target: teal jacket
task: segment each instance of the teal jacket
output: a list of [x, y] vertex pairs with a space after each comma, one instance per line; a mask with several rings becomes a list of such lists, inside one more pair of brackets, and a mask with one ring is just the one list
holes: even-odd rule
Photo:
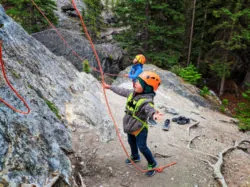
[[131, 69], [129, 73], [128, 74], [129, 78], [131, 78], [134, 82], [138, 76], [143, 72], [143, 65], [141, 64], [134, 64]]

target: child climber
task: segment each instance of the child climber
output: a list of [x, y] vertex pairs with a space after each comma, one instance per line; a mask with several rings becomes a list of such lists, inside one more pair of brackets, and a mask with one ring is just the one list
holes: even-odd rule
[[130, 71], [127, 75], [127, 77], [131, 78], [133, 83], [133, 88], [135, 85], [136, 78], [140, 75], [138, 74], [141, 74], [143, 71], [143, 64], [145, 64], [146, 60], [145, 56], [141, 54], [137, 54], [139, 55], [136, 55], [133, 61], [133, 63], [132, 67]]
[[127, 97], [126, 108], [125, 113], [126, 113], [123, 119], [123, 128], [125, 133], [127, 133], [128, 138], [128, 142], [130, 146], [131, 150], [131, 155], [130, 159], [126, 159], [125, 162], [127, 164], [132, 164], [131, 161], [136, 162], [140, 162], [140, 156], [138, 152], [138, 148], [143, 155], [146, 159], [148, 163], [148, 172], [146, 172], [146, 176], [152, 176], [155, 174], [155, 170], [151, 170], [157, 166], [157, 163], [154, 158], [150, 150], [147, 146], [147, 140], [148, 128], [147, 119], [150, 118], [155, 119], [153, 120], [161, 119], [163, 115], [154, 109], [153, 101], [155, 94], [155, 92], [158, 88], [161, 82], [160, 77], [154, 72], [145, 71], [139, 75], [136, 79], [134, 90], [129, 90], [125, 88], [122, 88], [104, 83], [103, 84], [104, 88], [110, 89], [117, 94], [122, 96]]

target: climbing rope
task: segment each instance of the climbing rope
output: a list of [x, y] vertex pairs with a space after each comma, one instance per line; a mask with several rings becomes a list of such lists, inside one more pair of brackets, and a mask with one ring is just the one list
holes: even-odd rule
[[[60, 32], [47, 17], [45, 14], [34, 1], [35, 0], [31, 0], [32, 3], [36, 8], [42, 15], [47, 21], [51, 27], [55, 30], [57, 34], [64, 43], [68, 49], [69, 48], [70, 48], [73, 54], [74, 55], [82, 62], [86, 59], [81, 58], [76, 51], [72, 49], [72, 48], [65, 39]], [[104, 73], [105, 75], [112, 76], [118, 76], [125, 77], [125, 75], [113, 74], [108, 73]], [[94, 67], [90, 66], [89, 66], [92, 70], [97, 72], [101, 73], [102, 70], [99, 70]]]
[[31, 110], [30, 109], [27, 103], [26, 102], [19, 94], [14, 88], [11, 84], [6, 75], [6, 72], [4, 66], [4, 62], [2, 58], [2, 41], [0, 41], [0, 59], [1, 69], [5, 80], [7, 84], [16, 95], [24, 104], [25, 106], [28, 110], [27, 112], [24, 112], [15, 108], [11, 105], [5, 101], [1, 98], [0, 97], [0, 101], [6, 105], [8, 107], [14, 111], [22, 114], [29, 114]]
[[[120, 142], [123, 149], [126, 154], [127, 158], [130, 159], [131, 162], [136, 169], [144, 173], [149, 171], [151, 170], [145, 170], [136, 165], [130, 158], [128, 151], [126, 149], [121, 137], [118, 126], [111, 111], [111, 109], [107, 98], [106, 91], [103, 84], [102, 84], [103, 91], [105, 100], [108, 110], [108, 111], [115, 126], [116, 132]], [[77, 8], [74, 0], [70, 0], [72, 1], [72, 4], [77, 13], [79, 17], [86, 36], [90, 43], [92, 49], [97, 60], [101, 75], [102, 81], [102, 83], [104, 83], [104, 75], [99, 58], [91, 38], [88, 32], [87, 28], [85, 24], [82, 16]], [[166, 168], [175, 164], [177, 163], [175, 162], [156, 168], [151, 169], [154, 170], [158, 172], [161, 172]]]

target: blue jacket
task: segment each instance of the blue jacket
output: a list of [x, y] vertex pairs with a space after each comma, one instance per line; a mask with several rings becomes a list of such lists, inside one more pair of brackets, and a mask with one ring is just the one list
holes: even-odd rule
[[135, 80], [139, 75], [140, 74], [143, 72], [143, 65], [141, 64], [134, 64], [131, 69], [128, 75], [130, 79], [131, 78], [134, 82]]

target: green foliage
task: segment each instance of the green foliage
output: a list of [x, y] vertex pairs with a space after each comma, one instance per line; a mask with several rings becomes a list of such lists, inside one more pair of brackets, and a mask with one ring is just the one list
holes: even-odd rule
[[222, 105], [227, 106], [228, 106], [228, 100], [227, 99], [223, 99], [222, 101]]
[[134, 56], [135, 54], [142, 53], [147, 56], [148, 61], [159, 66], [163, 68], [169, 68], [174, 65], [177, 64], [182, 54], [183, 45], [184, 21], [184, 7], [182, 2], [178, 2], [171, 0], [166, 3], [166, 1], [158, 0], [153, 1], [139, 0], [128, 0], [126, 1], [120, 1], [114, 10], [118, 18], [119, 22], [118, 26], [127, 26], [128, 29], [114, 38], [121, 44], [123, 48], [127, 50], [129, 56]]
[[179, 75], [183, 68], [179, 65], [175, 65], [171, 67], [170, 71], [176, 74], [177, 75]]
[[44, 99], [47, 105], [54, 114], [56, 115], [58, 119], [61, 119], [61, 116], [60, 116], [58, 108], [55, 106], [55, 104], [46, 99]]
[[221, 103], [219, 110], [224, 113], [225, 113], [226, 110], [229, 102], [227, 99], [223, 99], [222, 101], [222, 105]]
[[[207, 55], [209, 56], [210, 62], [215, 62], [217, 59], [221, 62], [217, 62], [213, 65], [209, 67], [217, 74], [217, 76], [222, 78], [223, 76], [228, 77], [233, 69], [229, 67], [233, 65], [231, 64], [241, 63], [238, 57], [245, 53], [247, 54], [249, 50], [247, 47], [250, 42], [250, 30], [249, 26], [250, 16], [250, 11], [249, 7], [245, 1], [239, 0], [230, 0], [226, 2], [210, 0], [208, 4], [208, 23], [207, 31], [206, 40], [211, 43], [209, 52]], [[246, 52], [243, 51], [246, 50]]]
[[212, 27], [211, 27], [209, 31], [214, 34], [219, 34], [224, 33], [224, 36], [220, 36], [211, 44], [227, 50], [231, 50], [243, 49], [247, 47], [246, 43], [243, 41], [250, 41], [249, 37], [250, 33], [249, 28], [245, 27], [239, 20], [245, 17], [249, 19], [250, 9], [248, 8], [244, 8], [242, 3], [238, 0], [237, 0], [234, 6], [235, 7], [228, 7], [226, 6], [219, 9], [212, 12], [213, 16], [218, 19], [218, 23]]
[[16, 72], [16, 71], [12, 69], [13, 70], [10, 70], [12, 74], [15, 78], [20, 79], [21, 78], [20, 74]]
[[226, 78], [230, 76], [231, 68], [231, 66], [232, 62], [226, 63], [220, 62], [217, 60], [216, 59], [214, 63], [209, 65], [211, 70], [215, 72], [218, 77], [222, 78], [224, 75]]
[[199, 74], [196, 68], [193, 64], [189, 64], [186, 68], [184, 68], [180, 71], [179, 76], [180, 76], [186, 81], [190, 83], [195, 85], [200, 78], [201, 78], [201, 74]]
[[102, 19], [101, 14], [103, 7], [101, 3], [101, 0], [84, 0], [84, 2], [86, 5], [87, 9], [86, 11], [84, 10], [82, 11], [82, 15], [83, 17], [89, 32], [92, 38], [95, 39], [100, 37], [100, 31], [103, 26], [104, 28], [104, 24]]
[[204, 86], [200, 91], [200, 95], [204, 97], [204, 96], [208, 95], [212, 95], [211, 94], [208, 87], [206, 86]]
[[247, 102], [243, 102], [239, 103], [237, 108], [236, 109], [236, 116], [239, 120], [240, 124], [239, 122], [239, 129], [242, 130], [250, 130], [250, 84], [249, 87], [247, 91], [243, 93], [242, 94], [242, 95], [246, 101]]
[[[243, 67], [242, 64], [246, 65], [246, 63], [241, 60], [244, 59], [248, 59], [249, 47], [245, 48], [250, 45], [250, 29], [249, 25], [250, 19], [250, 14], [249, 1], [239, 0], [229, 0], [225, 1], [217, 0], [205, 0], [196, 2], [195, 18], [194, 33], [192, 43], [192, 49], [191, 58], [192, 62], [199, 62], [199, 68], [203, 67], [207, 63], [208, 65], [212, 64], [216, 61], [224, 66], [239, 67], [239, 66]], [[208, 78], [216, 76], [222, 78], [223, 71], [212, 71], [207, 70], [206, 72], [202, 72], [204, 77]], [[235, 76], [230, 72], [234, 69], [225, 67], [227, 76]], [[220, 76], [216, 73], [220, 72]], [[227, 65], [225, 64], [230, 63]]]
[[34, 88], [32, 85], [28, 83], [28, 87], [31, 89], [35, 89]]
[[178, 60], [180, 59], [181, 54], [177, 52], [169, 50], [165, 51], [163, 51], [153, 52], [149, 51], [147, 54], [147, 58], [151, 59], [151, 63], [156, 65], [162, 68], [171, 68], [173, 66], [178, 64]]
[[87, 59], [83, 61], [83, 71], [87, 73], [90, 73], [91, 71], [90, 64], [89, 66], [89, 61]]
[[[40, 31], [47, 28], [49, 26], [46, 20], [36, 8], [32, 3], [30, 0], [0, 0], [0, 2], [5, 8], [6, 6], [6, 13], [13, 18], [16, 22], [20, 23], [25, 30], [30, 33], [32, 33]], [[56, 3], [52, 0], [34, 0], [36, 4], [37, 4], [52, 23], [57, 24], [57, 18], [54, 13], [53, 11], [56, 10]]]

